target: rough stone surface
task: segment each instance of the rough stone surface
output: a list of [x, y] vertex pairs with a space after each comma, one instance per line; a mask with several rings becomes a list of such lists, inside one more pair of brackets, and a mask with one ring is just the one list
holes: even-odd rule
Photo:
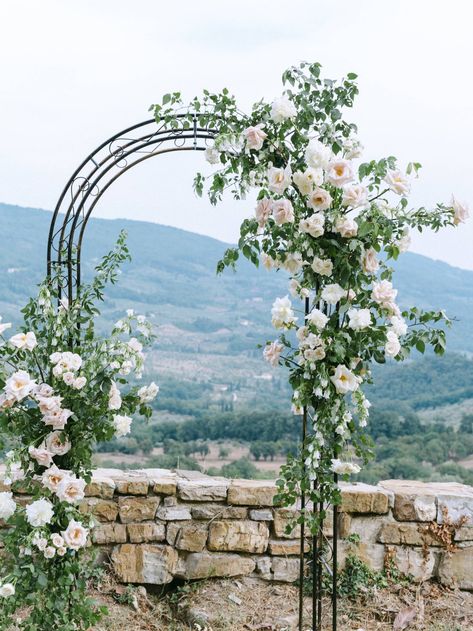
[[78, 509], [84, 514], [91, 514], [100, 522], [114, 522], [117, 518], [119, 509], [117, 503], [111, 500], [105, 500], [97, 498], [87, 498], [81, 502]]
[[273, 515], [272, 510], [268, 509], [249, 509], [249, 515], [250, 519], [257, 521], [273, 521]]
[[238, 480], [233, 480], [230, 485], [228, 491], [228, 504], [255, 506], [273, 506], [274, 502], [273, 500], [277, 490], [275, 483], [268, 481]]
[[454, 537], [454, 541], [459, 542], [469, 541], [473, 541], [473, 526], [465, 525], [458, 529], [455, 533]]
[[176, 523], [172, 522], [168, 523], [166, 537], [168, 543], [178, 549], [193, 552], [201, 552], [204, 548], [206, 544], [208, 535], [208, 529], [207, 524], [200, 522], [183, 522], [181, 521]]
[[272, 561], [271, 572], [272, 576], [272, 580], [280, 582], [295, 582], [299, 576], [299, 559], [280, 557], [274, 557]]
[[299, 514], [297, 510], [285, 508], [279, 508], [274, 511], [274, 521], [273, 525], [274, 533], [278, 538], [300, 538], [300, 525], [296, 525], [288, 534], [285, 529], [296, 520]]
[[223, 551], [236, 551], [252, 553], [262, 553], [267, 549], [269, 538], [269, 531], [267, 526], [264, 522], [241, 521], [232, 521], [216, 521], [211, 523], [209, 527], [209, 534], [208, 547], [210, 550]]
[[90, 483], [86, 486], [85, 493], [86, 497], [89, 496], [99, 497], [105, 499], [109, 499], [113, 498], [116, 487], [116, 485], [113, 479], [104, 475], [103, 476], [95, 474], [94, 475]]
[[[269, 553], [274, 556], [287, 556], [298, 555], [300, 552], [300, 539], [283, 539], [285, 540], [270, 539], [269, 543], [268, 548]], [[308, 540], [305, 543], [305, 551], [308, 552], [310, 548]]]
[[209, 476], [201, 476], [191, 479], [180, 479], [177, 484], [177, 489], [178, 495], [182, 500], [197, 501], [213, 501], [226, 500], [229, 485], [229, 481], [223, 478], [213, 478]]
[[190, 507], [192, 518], [198, 520], [223, 519], [237, 519], [239, 520], [246, 519], [248, 514], [248, 509], [244, 507], [229, 506], [222, 504], [212, 503], [214, 504], [202, 504], [198, 503]]
[[389, 544], [417, 546], [429, 545], [430, 546], [441, 546], [440, 542], [428, 532], [425, 526], [415, 523], [403, 522], [405, 523], [386, 523], [382, 525], [378, 535], [378, 541], [382, 543]]
[[152, 584], [165, 584], [172, 581], [175, 573], [179, 553], [170, 546], [165, 545], [141, 544], [124, 544], [114, 549], [112, 555], [112, 564], [115, 572], [121, 582]]
[[149, 488], [149, 481], [145, 478], [141, 479], [117, 481], [117, 493], [125, 495], [147, 495]]
[[460, 549], [451, 554], [444, 552], [439, 563], [438, 576], [441, 583], [449, 587], [458, 587], [465, 590], [473, 590], [473, 546], [469, 546]]
[[473, 524], [473, 488], [458, 484], [452, 489], [451, 493], [439, 494], [437, 498], [438, 506], [438, 514], [437, 521], [442, 524], [446, 515], [452, 522], [457, 522], [461, 519], [467, 518], [469, 524]]
[[422, 582], [432, 578], [436, 566], [437, 554], [432, 551], [425, 552], [420, 548], [394, 546], [389, 549], [393, 551], [393, 560], [395, 565], [402, 574], [410, 575], [415, 582]]
[[386, 549], [384, 545], [375, 543], [364, 543], [363, 541], [355, 545], [352, 544], [346, 541], [340, 541], [338, 551], [339, 566], [341, 570], [345, 567], [346, 558], [350, 555], [354, 555], [361, 559], [369, 568], [375, 571], [381, 571], [384, 567]]
[[97, 526], [92, 530], [92, 541], [96, 544], [105, 545], [103, 544], [126, 543], [127, 539], [126, 525], [115, 523], [105, 523]]
[[129, 496], [125, 497], [120, 497], [118, 501], [120, 521], [123, 523], [140, 522], [151, 520], [154, 520], [160, 502], [160, 498], [156, 497], [144, 497]]
[[352, 484], [345, 484], [341, 485], [342, 491], [342, 499], [341, 510], [348, 513], [362, 513], [383, 514], [388, 512], [389, 506], [389, 496], [387, 492], [377, 487], [361, 483], [354, 483]]
[[435, 485], [414, 481], [392, 480], [381, 481], [380, 486], [393, 493], [394, 497], [393, 510], [394, 517], [400, 521], [415, 521], [426, 522], [435, 520], [437, 516], [437, 511], [436, 492]]
[[152, 522], [142, 522], [127, 525], [128, 534], [130, 542], [135, 543], [143, 543], [159, 541], [164, 541], [165, 539], [166, 529], [165, 524]]
[[257, 565], [253, 559], [235, 554], [211, 554], [206, 551], [201, 553], [190, 553], [186, 558], [184, 567], [179, 569], [180, 575], [184, 578], [189, 580], [194, 579], [201, 579], [213, 577], [226, 577], [246, 575], [251, 574]]
[[192, 517], [190, 510], [187, 506], [163, 506], [158, 510], [157, 515], [158, 518], [167, 521], [190, 520]]

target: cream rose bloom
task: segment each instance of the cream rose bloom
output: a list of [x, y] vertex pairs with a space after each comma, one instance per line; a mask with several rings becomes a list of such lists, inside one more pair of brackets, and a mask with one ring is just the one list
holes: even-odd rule
[[386, 335], [385, 354], [391, 357], [397, 356], [401, 349], [401, 346], [398, 337], [394, 331], [388, 331]]
[[273, 202], [272, 207], [273, 216], [275, 221], [277, 225], [282, 225], [288, 223], [292, 223], [294, 220], [294, 210], [291, 201], [287, 199], [280, 199]]
[[308, 206], [316, 211], [322, 211], [327, 209], [331, 207], [332, 202], [332, 198], [329, 192], [322, 188], [316, 187], [310, 194], [308, 197]]
[[377, 252], [373, 248], [369, 248], [369, 249], [365, 251], [362, 257], [362, 268], [365, 273], [370, 274], [375, 274], [379, 269], [379, 262], [377, 258]]
[[41, 498], [26, 506], [26, 514], [28, 523], [34, 527], [42, 527], [50, 523], [54, 515], [53, 504], [48, 500], [44, 498]]
[[3, 335], [4, 332], [12, 327], [12, 323], [3, 323], [2, 325], [2, 318], [0, 315], [0, 335]]
[[342, 205], [348, 207], [357, 208], [362, 207], [366, 205], [368, 200], [368, 192], [366, 188], [360, 184], [353, 185], [344, 187], [343, 192], [342, 201]]
[[47, 546], [44, 551], [43, 553], [45, 558], [48, 559], [52, 559], [56, 554], [56, 549], [52, 546]]
[[58, 485], [56, 492], [57, 497], [61, 500], [72, 504], [76, 503], [84, 498], [85, 494], [85, 488], [86, 484], [85, 480], [76, 477], [69, 476], [64, 478]]
[[332, 283], [334, 284], [329, 284], [324, 287], [321, 293], [321, 299], [330, 304], [334, 305], [339, 302], [342, 298], [347, 296], [347, 292], [337, 283]]
[[347, 314], [349, 318], [349, 327], [355, 330], [362, 330], [371, 326], [372, 322], [372, 317], [371, 313], [369, 309], [355, 309], [353, 308], [348, 310]]
[[209, 164], [214, 165], [219, 164], [220, 162], [220, 153], [214, 146], [210, 146], [205, 149], [204, 154], [206, 160]]
[[295, 118], [297, 115], [297, 110], [294, 104], [286, 96], [282, 96], [274, 100], [271, 106], [271, 117], [273, 121], [277, 123], [281, 123], [289, 119]]
[[57, 548], [63, 548], [65, 543], [63, 537], [58, 533], [53, 533], [51, 537], [52, 544]]
[[264, 358], [269, 364], [273, 366], [277, 366], [279, 362], [280, 356], [284, 348], [284, 347], [277, 339], [271, 343], [266, 345], [265, 349], [263, 350], [263, 354]]
[[299, 190], [303, 195], [309, 195], [312, 191], [314, 187], [322, 185], [323, 181], [323, 170], [310, 167], [303, 171], [298, 171], [293, 174], [293, 181]]
[[14, 500], [13, 501], [13, 496], [11, 492], [0, 492], [0, 520], [7, 520], [15, 513], [16, 509], [16, 504]]
[[358, 225], [354, 219], [345, 216], [337, 219], [334, 226], [334, 230], [340, 234], [344, 238], [350, 238], [356, 236], [358, 231]]
[[6, 395], [13, 398], [17, 401], [21, 401], [31, 393], [36, 386], [36, 382], [30, 378], [28, 372], [21, 370], [14, 373], [6, 380], [5, 387], [5, 391]]
[[411, 238], [408, 230], [406, 228], [403, 235], [396, 243], [400, 253], [405, 253], [409, 248], [411, 244]]
[[120, 410], [122, 403], [121, 395], [116, 383], [112, 381], [109, 393], [108, 410]]
[[71, 444], [69, 440], [65, 437], [63, 433], [59, 431], [54, 431], [47, 436], [45, 441], [46, 449], [54, 455], [60, 456], [64, 455], [69, 452], [71, 448]]
[[323, 259], [318, 257], [314, 257], [311, 267], [315, 273], [324, 276], [331, 276], [333, 271], [333, 262], [329, 259]]
[[259, 228], [263, 228], [271, 214], [272, 210], [272, 200], [267, 198], [262, 198], [264, 199], [259, 200], [256, 206], [255, 211], [255, 216], [258, 222]]
[[394, 332], [398, 336], [402, 336], [406, 334], [408, 329], [407, 322], [406, 324], [405, 319], [400, 316], [393, 315], [390, 319], [390, 323]]
[[15, 593], [15, 586], [11, 583], [4, 583], [4, 584], [0, 586], [0, 597], [5, 598], [12, 597]]
[[321, 346], [317, 346], [319, 347], [305, 349], [303, 353], [304, 360], [308, 362], [314, 362], [319, 361], [325, 358], [326, 354], [324, 348]]
[[371, 298], [378, 304], [382, 307], [387, 309], [392, 310], [398, 292], [393, 287], [392, 283], [385, 279], [378, 282], [373, 283], [373, 289], [371, 294]]
[[264, 141], [267, 137], [267, 135], [264, 131], [262, 123], [257, 125], [248, 127], [244, 132], [244, 134], [248, 148], [256, 150], [260, 150], [262, 148]]
[[138, 390], [138, 396], [140, 400], [140, 403], [148, 403], [155, 399], [159, 392], [159, 387], [155, 382], [151, 382], [148, 386], [144, 386]]
[[468, 205], [459, 201], [452, 195], [452, 207], [454, 211], [454, 219], [453, 219], [455, 226], [461, 223], [465, 223], [469, 216], [469, 210]]
[[308, 144], [305, 153], [305, 159], [307, 164], [311, 167], [317, 169], [326, 169], [332, 157], [332, 152], [330, 148], [317, 139], [311, 139]]
[[88, 529], [85, 528], [81, 523], [74, 520], [71, 520], [68, 525], [67, 529], [61, 533], [68, 548], [75, 550], [77, 550], [83, 547], [87, 544]]
[[42, 482], [43, 486], [47, 488], [53, 492], [56, 492], [59, 485], [66, 476], [67, 478], [69, 474], [67, 471], [59, 469], [55, 464], [48, 469], [43, 472], [42, 477]]
[[115, 437], [122, 437], [130, 433], [131, 430], [132, 418], [128, 416], [124, 415], [114, 415], [113, 419], [113, 423], [115, 430]]
[[353, 392], [357, 390], [359, 386], [359, 380], [346, 366], [339, 364], [336, 368], [334, 374], [330, 378], [335, 387], [337, 393], [343, 395], [349, 392]]
[[53, 454], [45, 448], [37, 448], [30, 446], [28, 452], [31, 458], [35, 460], [41, 466], [50, 467], [53, 461]]
[[329, 320], [328, 316], [318, 309], [314, 308], [306, 317], [306, 321], [311, 324], [315, 326], [319, 330], [323, 330], [326, 326]]
[[78, 376], [74, 381], [72, 385], [74, 389], [79, 390], [83, 389], [87, 382], [86, 378], [82, 376]]
[[267, 172], [268, 182], [268, 187], [270, 191], [277, 194], [282, 195], [291, 183], [291, 178], [292, 174], [289, 166], [284, 167], [286, 168], [270, 167]]
[[326, 169], [326, 181], [327, 181], [334, 186], [338, 187], [342, 187], [350, 182], [354, 179], [354, 174], [352, 165], [350, 161], [343, 159], [336, 159], [331, 160]]
[[20, 333], [13, 336], [9, 340], [12, 345], [19, 349], [32, 351], [37, 345], [37, 340], [34, 332], [29, 332], [25, 333]]
[[301, 220], [299, 224], [299, 229], [300, 231], [311, 235], [312, 237], [317, 238], [324, 234], [324, 228], [325, 220], [324, 216], [321, 212], [317, 212], [312, 215], [306, 219]]
[[288, 328], [298, 319], [294, 317], [294, 312], [292, 308], [292, 304], [288, 296], [281, 298], [276, 298], [273, 304], [271, 312], [272, 318], [272, 325], [276, 328]]
[[75, 376], [73, 372], [68, 372], [70, 371], [63, 373], [62, 378], [64, 383], [69, 386], [72, 386], [75, 380]]
[[384, 180], [391, 191], [395, 192], [396, 194], [405, 196], [409, 194], [410, 190], [410, 183], [408, 179], [403, 172], [398, 169], [394, 170], [388, 170]]
[[354, 463], [347, 462], [343, 462], [338, 459], [332, 459], [331, 470], [335, 473], [341, 475], [354, 474], [359, 473], [361, 469], [360, 466]]
[[43, 418], [45, 425], [51, 426], [55, 430], [63, 430], [67, 423], [69, 418], [73, 415], [73, 411], [66, 409], [56, 409], [49, 412]]
[[298, 252], [293, 253], [288, 253], [282, 265], [288, 271], [292, 274], [294, 274], [301, 270], [303, 265], [303, 261], [302, 254]]

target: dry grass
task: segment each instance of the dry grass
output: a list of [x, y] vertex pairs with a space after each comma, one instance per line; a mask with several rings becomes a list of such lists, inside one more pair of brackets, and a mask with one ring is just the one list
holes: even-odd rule
[[[286, 585], [269, 584], [255, 579], [208, 580], [181, 587], [164, 594], [151, 594], [141, 587], [128, 589], [114, 584], [107, 578], [101, 585], [97, 594], [100, 600], [109, 607], [110, 616], [97, 626], [94, 631], [200, 631], [282, 631], [297, 628], [297, 588]], [[473, 631], [473, 593], [446, 590], [434, 585], [426, 584], [419, 586], [405, 587], [397, 586], [373, 592], [354, 600], [341, 599], [339, 609], [339, 631], [391, 631], [398, 612], [415, 611], [415, 618], [406, 629], [420, 631]], [[330, 605], [328, 600], [325, 604], [326, 616], [323, 621], [324, 630], [332, 629], [329, 611]], [[310, 601], [305, 599], [305, 630], [310, 631]]]

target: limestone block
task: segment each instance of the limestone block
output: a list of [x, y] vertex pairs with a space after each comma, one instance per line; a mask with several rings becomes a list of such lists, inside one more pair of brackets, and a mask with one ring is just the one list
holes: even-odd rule
[[190, 506], [193, 519], [199, 520], [206, 519], [204, 520], [217, 519], [240, 519], [238, 520], [247, 519], [248, 511], [247, 507], [228, 506], [221, 504], [214, 503], [210, 504], [199, 504]]
[[144, 543], [158, 541], [165, 541], [165, 536], [166, 528], [164, 523], [148, 522], [142, 522], [140, 523], [131, 523], [127, 525], [127, 529], [130, 542], [135, 543]]
[[438, 574], [439, 581], [444, 585], [451, 587], [457, 586], [458, 588], [466, 590], [473, 590], [473, 546], [467, 546], [459, 549], [451, 554], [443, 552], [439, 565]]
[[178, 496], [182, 499], [192, 501], [217, 501], [226, 500], [228, 491], [229, 481], [224, 478], [205, 476], [200, 473], [200, 477], [193, 477], [192, 479], [182, 478], [178, 479], [177, 486]]
[[458, 542], [469, 541], [473, 541], [473, 526], [464, 525], [455, 532], [454, 539], [454, 541]]
[[228, 490], [228, 503], [232, 505], [263, 506], [273, 506], [274, 502], [273, 499], [277, 491], [276, 483], [270, 481], [256, 480], [232, 480]]
[[150, 497], [126, 496], [124, 497], [119, 497], [118, 501], [120, 520], [123, 523], [141, 522], [144, 521], [154, 520], [160, 501], [160, 497]]
[[254, 559], [256, 564], [255, 573], [258, 576], [266, 580], [272, 580], [272, 570], [271, 572], [272, 564], [272, 558], [268, 556], [261, 556]]
[[338, 565], [341, 571], [345, 567], [345, 563], [348, 556], [352, 555], [357, 557], [371, 569], [378, 572], [384, 568], [385, 550], [385, 546], [377, 543], [367, 543], [361, 542], [355, 545], [343, 540], [339, 542], [338, 551]]
[[161, 495], [175, 495], [177, 487], [177, 474], [165, 469], [159, 469], [155, 468], [153, 469], [140, 469], [136, 470], [136, 474], [141, 474], [146, 476], [150, 486], [153, 490], [154, 493]]
[[190, 553], [187, 557], [183, 566], [179, 571], [182, 577], [189, 580], [194, 579], [201, 579], [213, 577], [222, 577], [241, 576], [250, 574], [254, 571], [256, 564], [253, 559], [236, 554], [226, 554], [210, 553], [205, 551], [198, 553]]
[[209, 529], [209, 536], [208, 547], [210, 550], [225, 551], [236, 551], [254, 553], [262, 553], [267, 549], [269, 538], [269, 531], [267, 526], [264, 522], [241, 521], [215, 521], [210, 524]]
[[208, 535], [208, 529], [207, 524], [200, 522], [185, 522], [181, 521], [176, 523], [172, 522], [168, 522], [166, 533], [167, 542], [178, 549], [193, 552], [201, 552], [204, 548], [206, 544]]
[[92, 514], [100, 522], [111, 522], [115, 521], [118, 515], [118, 504], [114, 501], [97, 498], [87, 498], [79, 504], [79, 509], [82, 514]]
[[361, 541], [368, 543], [376, 543], [378, 540], [379, 533], [384, 524], [389, 523], [395, 523], [392, 517], [389, 516], [383, 517], [368, 515], [350, 515], [341, 513], [340, 518], [340, 522], [341, 526], [340, 531], [340, 535], [343, 539], [352, 534], [359, 536]]
[[439, 523], [443, 523], [445, 512], [451, 521], [457, 522], [461, 519], [467, 518], [467, 525], [473, 525], [473, 488], [462, 485], [456, 485], [464, 487], [461, 489], [456, 489], [451, 493], [440, 494], [437, 496], [438, 508], [438, 514], [437, 519]]
[[272, 573], [272, 580], [282, 582], [295, 582], [299, 577], [299, 560], [294, 558], [274, 557], [272, 561], [272, 565], [271, 569]]
[[293, 509], [287, 508], [278, 508], [274, 510], [274, 520], [273, 524], [274, 534], [279, 538], [300, 538], [301, 529], [299, 524], [295, 526], [290, 533], [286, 533], [286, 528], [296, 520], [299, 515], [299, 512]]
[[378, 537], [378, 542], [389, 544], [419, 546], [427, 545], [430, 546], [441, 546], [439, 540], [434, 537], [421, 525], [414, 523], [394, 523], [386, 523], [381, 526]]
[[393, 546], [389, 548], [394, 552], [393, 561], [400, 572], [406, 575], [411, 575], [415, 582], [423, 582], [433, 577], [436, 565], [437, 553], [430, 551], [425, 552], [420, 548]]
[[120, 581], [124, 582], [162, 585], [172, 581], [178, 561], [178, 553], [171, 547], [166, 545], [152, 544], [124, 544], [114, 548], [112, 555], [112, 565], [114, 570]]
[[362, 483], [341, 483], [342, 499], [341, 510], [348, 513], [363, 514], [371, 513], [376, 514], [383, 514], [388, 512], [389, 506], [389, 496], [388, 492], [377, 487]]
[[105, 499], [109, 499], [113, 498], [116, 486], [114, 480], [108, 476], [102, 475], [97, 470], [93, 474], [91, 482], [85, 487], [85, 496], [99, 497]]
[[149, 488], [149, 482], [147, 478], [141, 478], [136, 477], [131, 479], [122, 480], [118, 481], [116, 486], [118, 494], [127, 495], [147, 495]]
[[162, 520], [167, 521], [171, 521], [190, 520], [192, 517], [189, 507], [182, 505], [176, 506], [164, 506], [159, 509], [157, 513], [157, 517]]
[[436, 520], [437, 515], [437, 503], [436, 501], [437, 485], [427, 484], [421, 482], [408, 480], [388, 480], [380, 482], [380, 486], [394, 494], [393, 513], [395, 518], [400, 521], [419, 521], [424, 522]]
[[104, 523], [94, 527], [91, 532], [93, 543], [100, 545], [118, 543], [126, 543], [127, 539], [126, 525], [115, 523]]
[[273, 514], [271, 509], [251, 509], [249, 512], [250, 519], [257, 521], [273, 521]]
[[[285, 539], [281, 540], [273, 539], [269, 540], [268, 550], [271, 555], [278, 556], [291, 556], [300, 554], [300, 539]], [[309, 542], [310, 541], [306, 540], [305, 545], [305, 551], [308, 552], [310, 548]]]

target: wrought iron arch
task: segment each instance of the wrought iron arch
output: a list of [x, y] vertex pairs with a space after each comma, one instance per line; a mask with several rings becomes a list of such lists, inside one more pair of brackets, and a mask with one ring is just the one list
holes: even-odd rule
[[[58, 265], [62, 272], [57, 275], [59, 286], [59, 297], [65, 297], [72, 301], [77, 295], [81, 282], [81, 261], [82, 245], [88, 222], [97, 204], [108, 189], [116, 180], [133, 167], [155, 156], [178, 151], [204, 151], [219, 130], [200, 126], [196, 114], [192, 115], [192, 125], [188, 125], [189, 115], [183, 114], [177, 117], [180, 126], [170, 129], [163, 120], [149, 119], [122, 130], [105, 141], [89, 154], [74, 172], [66, 184], [57, 202], [50, 225], [47, 248], [47, 273], [50, 277], [53, 269]], [[306, 554], [305, 547], [304, 524], [301, 525], [299, 593], [299, 631], [303, 630], [303, 597], [305, 576], [310, 575], [312, 580], [312, 631], [322, 631], [322, 576], [324, 572], [331, 576], [332, 588], [332, 630], [337, 630], [337, 550], [338, 544], [337, 507], [333, 505], [333, 521], [332, 542], [327, 538], [322, 525], [318, 534], [311, 537], [312, 548], [310, 556]], [[322, 504], [310, 506], [306, 501], [306, 493], [302, 491], [300, 499], [302, 507], [320, 513], [328, 508]], [[306, 408], [302, 417], [302, 444], [305, 443], [311, 412]], [[309, 311], [308, 299], [305, 303], [305, 313]]]

